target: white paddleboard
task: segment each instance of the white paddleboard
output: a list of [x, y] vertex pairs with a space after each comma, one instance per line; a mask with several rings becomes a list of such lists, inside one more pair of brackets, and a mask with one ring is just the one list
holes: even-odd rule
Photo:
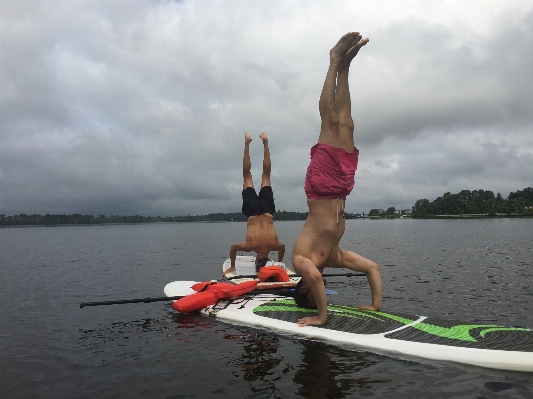
[[[295, 323], [299, 318], [316, 315], [316, 309], [304, 309], [297, 306], [292, 298], [271, 294], [261, 294], [253, 295], [246, 294], [199, 310], [202, 314], [233, 324], [251, 326], [279, 333], [283, 332], [301, 337], [324, 340], [343, 345], [351, 345], [375, 352], [402, 355], [440, 361], [446, 361], [497, 369], [533, 372], [533, 330], [522, 328], [509, 328], [497, 325], [475, 323], [408, 315], [400, 313], [360, 311], [352, 307], [328, 304], [328, 320], [326, 325], [318, 327], [312, 326], [300, 327]], [[165, 295], [170, 296], [179, 296], [188, 291], [187, 283], [174, 282], [165, 287]]]

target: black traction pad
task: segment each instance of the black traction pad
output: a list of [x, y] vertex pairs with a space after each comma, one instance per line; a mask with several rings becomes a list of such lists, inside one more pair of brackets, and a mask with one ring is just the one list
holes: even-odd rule
[[[362, 311], [352, 307], [328, 304], [328, 319], [325, 325], [318, 327], [326, 329], [357, 334], [378, 334], [385, 333], [386, 338], [395, 340], [434, 344], [448, 346], [482, 349], [529, 352], [533, 352], [533, 330], [523, 328], [507, 327], [492, 324], [470, 323], [432, 318], [426, 318], [418, 323], [419, 317], [400, 313], [390, 313], [378, 311]], [[317, 309], [299, 308], [292, 298], [276, 299], [257, 306], [253, 311], [255, 314], [274, 319], [296, 323], [298, 319], [317, 315]]]

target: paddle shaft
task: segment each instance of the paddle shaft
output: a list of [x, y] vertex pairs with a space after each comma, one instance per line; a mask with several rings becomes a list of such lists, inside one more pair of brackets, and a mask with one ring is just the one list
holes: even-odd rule
[[160, 297], [144, 298], [125, 300], [108, 301], [80, 303], [80, 308], [87, 306], [92, 306], [109, 305], [117, 304], [140, 303], [146, 303], [162, 301], [176, 300], [184, 297], [182, 296], [175, 296], [173, 297]]
[[[332, 273], [330, 274], [324, 274], [323, 277], [359, 277], [366, 276], [366, 274], [364, 273]], [[237, 275], [239, 276], [231, 277], [226, 277], [227, 280], [239, 279], [244, 278], [257, 278], [257, 275]], [[291, 277], [303, 277], [300, 275], [296, 274], [292, 274], [288, 276]]]
[[[144, 298], [125, 300], [108, 301], [80, 303], [80, 308], [88, 306], [92, 306], [111, 305], [118, 304], [141, 303], [145, 303], [165, 301], [175, 300], [183, 298], [185, 296], [174, 296], [172, 297], [160, 297]], [[242, 295], [249, 295], [272, 294], [278, 294], [284, 296], [290, 296], [290, 289], [280, 289], [276, 290], [257, 290], [251, 291]]]

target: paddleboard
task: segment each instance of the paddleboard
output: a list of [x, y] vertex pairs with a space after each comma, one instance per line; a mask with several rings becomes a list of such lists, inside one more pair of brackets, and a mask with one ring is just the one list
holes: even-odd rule
[[[229, 272], [224, 276], [232, 282], [237, 284], [246, 281], [257, 279], [257, 273], [255, 265], [255, 256], [238, 255], [236, 258], [236, 268], [235, 272]], [[290, 282], [259, 282], [256, 290], [267, 290], [287, 288], [294, 288], [301, 278], [299, 277], [282, 262], [269, 261], [265, 266], [270, 266], [272, 265], [281, 267], [286, 271], [290, 278]], [[222, 266], [222, 272], [224, 273], [231, 265], [231, 260], [227, 259]]]
[[[203, 314], [231, 324], [247, 325], [279, 333], [281, 332], [303, 338], [329, 341], [334, 344], [357, 347], [374, 352], [439, 361], [452, 362], [496, 369], [533, 372], [533, 330], [524, 328], [512, 328], [486, 323], [472, 323], [392, 312], [378, 311], [360, 311], [352, 307], [332, 304], [328, 304], [328, 320], [324, 326], [312, 326], [300, 327], [295, 323], [300, 318], [318, 314], [317, 310], [299, 308], [291, 297], [272, 294], [262, 294], [252, 295], [247, 294], [227, 301], [222, 301], [199, 311]], [[183, 295], [185, 289], [176, 282], [165, 286], [165, 295], [170, 296]]]

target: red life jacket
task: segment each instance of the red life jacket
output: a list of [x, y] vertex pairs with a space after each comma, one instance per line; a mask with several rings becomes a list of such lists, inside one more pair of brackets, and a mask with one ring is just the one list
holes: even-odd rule
[[259, 269], [258, 276], [259, 280], [263, 282], [265, 281], [288, 282], [290, 281], [290, 278], [286, 271], [282, 267], [273, 265], [271, 266], [266, 266]]
[[257, 281], [249, 281], [238, 284], [234, 284], [217, 282], [204, 282], [194, 284], [191, 288], [197, 292], [197, 293], [186, 296], [174, 302], [171, 306], [181, 313], [188, 313], [215, 304], [222, 299], [229, 299], [238, 296], [255, 289], [258, 283]]

